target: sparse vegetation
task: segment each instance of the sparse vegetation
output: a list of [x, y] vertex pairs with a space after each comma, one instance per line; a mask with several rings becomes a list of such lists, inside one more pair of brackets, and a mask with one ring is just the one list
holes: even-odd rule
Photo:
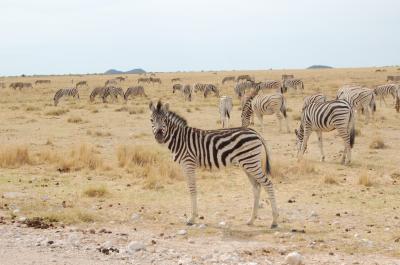
[[377, 136], [373, 138], [369, 146], [372, 149], [384, 149], [386, 147], [384, 143], [384, 141], [381, 137]]
[[368, 187], [370, 187], [374, 185], [375, 183], [371, 177], [367, 172], [364, 171], [360, 173], [358, 179], [358, 184], [361, 185]]
[[109, 193], [105, 186], [100, 186], [98, 187], [90, 187], [84, 190], [84, 195], [90, 197], [103, 197], [105, 196]]
[[1, 147], [0, 150], [0, 167], [3, 168], [12, 168], [19, 167], [19, 166], [32, 164], [32, 160], [28, 149], [26, 146], [20, 146], [12, 147], [14, 146], [9, 146], [7, 147]]
[[70, 123], [81, 123], [83, 122], [82, 118], [81, 118], [77, 116], [71, 116], [73, 117], [69, 117], [67, 121]]
[[335, 177], [331, 175], [325, 175], [324, 178], [324, 183], [329, 184], [338, 184], [336, 177]]
[[51, 110], [46, 112], [45, 114], [49, 116], [59, 116], [64, 114], [70, 111], [67, 109], [54, 109], [56, 110]]

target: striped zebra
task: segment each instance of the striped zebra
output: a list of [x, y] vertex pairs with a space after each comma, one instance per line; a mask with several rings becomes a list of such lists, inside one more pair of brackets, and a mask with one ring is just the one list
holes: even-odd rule
[[149, 80], [149, 82], [154, 84], [155, 83], [161, 84], [162, 83], [160, 78], [156, 78], [150, 77]]
[[398, 76], [388, 75], [387, 78], [387, 82], [392, 81], [397, 82], [395, 81], [400, 81], [400, 76]]
[[370, 117], [376, 110], [375, 95], [373, 90], [371, 89], [359, 87], [346, 87], [339, 89], [337, 95], [337, 99], [343, 99], [350, 103], [350, 104], [356, 111], [360, 110], [363, 114], [365, 111], [366, 118], [365, 122], [368, 123]]
[[104, 104], [105, 100], [104, 96], [106, 87], [97, 87], [93, 89], [91, 93], [89, 99], [90, 97], [90, 102], [93, 102], [94, 101], [96, 96], [98, 96], [102, 98]]
[[130, 96], [134, 96], [132, 97], [139, 96], [145, 96], [146, 98], [146, 95], [144, 91], [144, 87], [142, 86], [135, 86], [131, 87], [128, 87], [128, 88], [124, 94], [124, 100], [127, 101]]
[[208, 84], [199, 83], [195, 83], [193, 86], [194, 91], [195, 93], [200, 92], [204, 93], [205, 90]]
[[172, 83], [180, 82], [182, 80], [179, 78], [172, 78], [171, 80], [171, 84]]
[[235, 81], [235, 77], [233, 76], [227, 76], [222, 79], [222, 84], [224, 84], [224, 83], [232, 81], [233, 83]]
[[[188, 225], [194, 224], [197, 213], [197, 194], [195, 174], [196, 168], [201, 168], [218, 169], [233, 164], [238, 164], [245, 172], [253, 188], [254, 201], [251, 216], [246, 224], [252, 225], [257, 215], [261, 188], [264, 187], [267, 192], [271, 206], [273, 218], [271, 228], [277, 228], [278, 212], [275, 199], [273, 185], [269, 177], [271, 173], [270, 158], [266, 144], [264, 140], [255, 130], [241, 127], [236, 128], [213, 130], [204, 130], [193, 128], [187, 125], [186, 120], [169, 110], [168, 104], [163, 105], [160, 101], [156, 104], [150, 102], [149, 107], [152, 113], [150, 119], [155, 140], [160, 144], [165, 144], [173, 155], [174, 160], [180, 164], [186, 177], [190, 194], [192, 210], [190, 216], [187, 221]], [[262, 163], [264, 152], [266, 157], [265, 172], [263, 172]]]
[[388, 95], [392, 95], [392, 96], [396, 103], [398, 97], [400, 97], [400, 85], [396, 84], [384, 84], [386, 85], [377, 86], [374, 90], [375, 95], [380, 98], [380, 105], [382, 105], [382, 101], [387, 105], [385, 98]]
[[36, 80], [35, 83], [35, 85], [42, 84], [49, 84], [52, 82], [49, 80]]
[[355, 120], [352, 106], [345, 100], [340, 99], [326, 102], [318, 102], [309, 105], [303, 110], [299, 130], [295, 129], [296, 138], [297, 138], [298, 157], [301, 158], [306, 150], [309, 137], [313, 130], [317, 132], [321, 157], [321, 161], [325, 161], [325, 156], [323, 151], [322, 132], [328, 132], [336, 129], [344, 142], [344, 150], [341, 163], [348, 165], [351, 161], [351, 150], [353, 147], [355, 139]]
[[204, 94], [204, 98], [206, 98], [207, 97], [209, 93], [214, 93], [215, 96], [219, 97], [219, 90], [215, 85], [211, 84], [207, 84], [206, 88], [205, 86]]
[[304, 89], [304, 85], [303, 81], [299, 79], [292, 78], [290, 79], [284, 79], [282, 83], [282, 87], [281, 91], [282, 93], [287, 92], [288, 88], [292, 88], [296, 90], [299, 89], [305, 90]]
[[282, 132], [282, 119], [285, 119], [287, 132], [290, 132], [287, 118], [286, 109], [286, 103], [285, 99], [282, 94], [278, 93], [277, 94], [267, 95], [256, 95], [250, 96], [244, 105], [241, 116], [242, 124], [243, 127], [248, 127], [250, 124], [250, 119], [253, 115], [257, 117], [260, 121], [262, 133], [264, 130], [263, 119], [263, 115], [269, 115], [276, 114], [279, 122], [279, 131]]
[[107, 80], [105, 83], [105, 87], [106, 86], [118, 85], [119, 82], [121, 82], [116, 79], [109, 79], [111, 80]]
[[251, 89], [255, 88], [255, 83], [251, 81], [246, 81], [242, 82], [239, 82], [235, 85], [234, 90], [235, 94], [240, 98], [244, 95], [247, 89]]
[[247, 81], [251, 81], [254, 82], [254, 78], [250, 77], [250, 75], [239, 75], [236, 80], [238, 82], [243, 80]]
[[109, 96], [114, 99], [115, 102], [118, 98], [118, 96], [122, 96], [120, 97], [124, 98], [124, 92], [122, 88], [120, 87], [108, 86], [106, 87], [105, 88], [104, 93], [102, 97], [103, 97], [103, 102], [106, 102], [106, 98]]
[[33, 88], [32, 84], [31, 83], [19, 82], [14, 82], [9, 85], [9, 87], [14, 89], [14, 90], [18, 89], [20, 90], [24, 88]]
[[267, 80], [264, 82], [260, 82], [255, 85], [255, 89], [258, 94], [259, 91], [268, 90], [274, 90], [277, 92], [281, 91], [282, 84], [281, 83], [281, 82], [274, 80]]
[[115, 79], [120, 82], [122, 82], [126, 80], [126, 77], [118, 76], [120, 77], [116, 77]]
[[304, 98], [303, 103], [302, 111], [304, 111], [305, 108], [311, 104], [318, 103], [322, 103], [327, 101], [327, 97], [325, 95], [321, 94], [313, 94], [315, 95], [311, 95]]
[[174, 94], [176, 92], [174, 91], [179, 91], [183, 92], [183, 88], [182, 84], [175, 84], [172, 86], [172, 90]]
[[187, 84], [183, 86], [182, 91], [183, 94], [186, 101], [191, 101], [192, 99], [192, 87], [189, 85]]
[[223, 128], [228, 128], [229, 126], [230, 114], [232, 110], [233, 107], [232, 98], [228, 96], [222, 96], [221, 98], [220, 96], [219, 109], [220, 116], [222, 127]]
[[151, 81], [151, 79], [150, 78], [140, 77], [142, 78], [138, 78], [137, 82], [138, 84], [141, 83], [150, 83]]
[[57, 106], [59, 102], [60, 99], [65, 96], [68, 97], [78, 98], [79, 100], [79, 92], [77, 88], [62, 88], [64, 89], [59, 89], [55, 94], [53, 99], [54, 101], [54, 105]]
[[87, 81], [80, 81], [76, 83], [75, 87], [78, 88], [82, 86], [84, 86], [88, 87]]

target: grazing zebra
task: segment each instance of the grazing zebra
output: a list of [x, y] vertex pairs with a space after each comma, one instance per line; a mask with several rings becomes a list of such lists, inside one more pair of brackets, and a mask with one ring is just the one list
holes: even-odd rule
[[121, 76], [114, 78], [120, 82], [122, 82], [126, 80], [126, 78]]
[[149, 80], [149, 82], [154, 83], [152, 84], [157, 83], [161, 84], [161, 79], [160, 78], [156, 78], [150, 77]]
[[63, 89], [59, 89], [55, 94], [53, 100], [54, 98], [54, 105], [57, 106], [59, 102], [60, 99], [65, 96], [76, 98], [80, 99], [79, 98], [79, 92], [77, 88], [65, 88]]
[[336, 129], [338, 131], [339, 135], [344, 141], [345, 146], [341, 163], [348, 165], [351, 161], [351, 148], [353, 148], [355, 137], [355, 124], [353, 108], [351, 106], [346, 100], [339, 99], [325, 102], [318, 102], [309, 105], [303, 110], [300, 127], [295, 132], [297, 139], [298, 156], [301, 158], [306, 150], [308, 139], [312, 131], [316, 131], [318, 136], [319, 146], [321, 154], [321, 161], [324, 161], [325, 157], [323, 150], [322, 136], [322, 132], [328, 132]]
[[242, 82], [239, 82], [235, 85], [234, 90], [235, 94], [240, 98], [245, 94], [246, 90], [247, 89], [251, 89], [255, 87], [256, 83], [255, 83], [251, 81], [246, 81]]
[[390, 94], [396, 102], [398, 96], [399, 98], [400, 94], [400, 86], [396, 84], [387, 84], [379, 86], [375, 88], [374, 87], [374, 91], [375, 95], [379, 97], [380, 101], [380, 105], [382, 105], [382, 99], [384, 102], [386, 106], [387, 104], [385, 100], [385, 97]]
[[327, 101], [327, 97], [325, 95], [321, 94], [313, 94], [315, 95], [308, 96], [304, 98], [302, 110], [303, 112], [305, 108], [311, 104], [318, 103], [322, 103]]
[[242, 124], [243, 127], [248, 127], [250, 124], [250, 119], [254, 114], [259, 119], [261, 126], [261, 130], [264, 131], [263, 119], [263, 115], [271, 115], [275, 113], [278, 119], [279, 123], [279, 131], [282, 132], [282, 119], [285, 119], [287, 131], [288, 132], [290, 131], [289, 128], [286, 111], [286, 104], [285, 99], [281, 93], [269, 95], [254, 95], [250, 96], [244, 105], [241, 116]]
[[282, 88], [281, 82], [274, 80], [267, 80], [264, 82], [260, 82], [255, 85], [255, 89], [257, 93], [262, 90], [271, 89], [273, 89], [278, 92], [281, 91], [281, 86]]
[[21, 90], [23, 88], [33, 88], [32, 84], [31, 83], [17, 82], [13, 82], [15, 83], [11, 83], [9, 86], [9, 87], [14, 89], [14, 90], [18, 89]]
[[359, 87], [346, 87], [339, 89], [337, 95], [337, 99], [343, 99], [350, 103], [354, 110], [360, 110], [363, 114], [365, 110], [366, 119], [365, 122], [368, 123], [370, 114], [372, 115], [376, 110], [375, 95], [373, 90], [371, 89]]
[[150, 83], [151, 82], [150, 78], [140, 77], [142, 78], [138, 78], [137, 83]]
[[76, 83], [75, 87], [77, 88], [81, 86], [85, 86], [88, 87], [87, 81], [78, 81], [80, 82]]
[[182, 80], [179, 78], [172, 78], [171, 80], [171, 84], [172, 83], [180, 82]]
[[206, 88], [205, 86], [204, 94], [204, 98], [206, 98], [209, 93], [214, 93], [215, 96], [219, 97], [219, 90], [215, 85], [211, 84], [207, 84]]
[[291, 79], [295, 78], [294, 77], [294, 75], [292, 74], [282, 74], [282, 80]]
[[[257, 215], [258, 210], [261, 186], [267, 191], [271, 205], [273, 218], [271, 228], [277, 228], [278, 212], [275, 199], [273, 185], [269, 177], [271, 173], [270, 158], [266, 144], [264, 140], [255, 130], [241, 127], [236, 128], [213, 130], [204, 130], [193, 128], [188, 126], [186, 120], [169, 110], [168, 104], [163, 105], [160, 101], [156, 104], [150, 102], [149, 107], [152, 113], [151, 118], [152, 128], [155, 139], [159, 144], [165, 144], [173, 155], [175, 161], [180, 164], [186, 177], [190, 194], [192, 210], [190, 216], [187, 221], [188, 225], [194, 224], [197, 213], [197, 194], [195, 172], [198, 167], [211, 169], [216, 168], [225, 167], [231, 164], [238, 164], [245, 172], [253, 188], [254, 201], [251, 216], [246, 224], [252, 225]], [[263, 172], [262, 163], [264, 152], [266, 157], [265, 172]]]
[[128, 88], [124, 94], [124, 100], [127, 101], [130, 96], [145, 96], [146, 98], [146, 95], [144, 91], [144, 87], [142, 86], [135, 86], [133, 87], [128, 87]]
[[230, 114], [233, 107], [232, 98], [228, 96], [222, 96], [221, 98], [220, 96], [219, 110], [222, 127], [223, 128], [228, 128], [229, 126], [229, 124]]
[[179, 91], [183, 92], [183, 86], [180, 84], [175, 84], [172, 86], [172, 90], [174, 94], [176, 92], [174, 91]]
[[36, 80], [35, 83], [35, 85], [42, 84], [49, 84], [52, 82], [49, 80]]
[[192, 87], [189, 85], [187, 84], [183, 86], [182, 91], [186, 101], [191, 101], [192, 99]]
[[300, 88], [303, 90], [304, 90], [304, 84], [302, 80], [298, 79], [290, 78], [292, 79], [284, 79], [282, 85], [281, 93], [287, 92], [288, 88], [292, 88], [296, 90]]
[[390, 75], [388, 76], [387, 77], [387, 82], [392, 81], [397, 82], [395, 81], [400, 81], [400, 76], [396, 76]]
[[248, 75], [239, 75], [236, 80], [238, 82], [242, 80], [249, 81], [250, 81], [254, 82], [254, 78], [253, 78]]
[[196, 83], [193, 86], [193, 88], [195, 93], [199, 92], [199, 91], [204, 93], [205, 90], [208, 84]]
[[124, 98], [124, 92], [122, 88], [120, 87], [109, 86], [105, 87], [105, 88], [103, 96], [102, 94], [103, 100], [103, 102], [106, 102], [106, 98], [109, 96], [113, 98], [114, 98], [115, 102], [118, 98], [118, 96], [122, 96], [120, 97]]
[[109, 86], [116, 85], [120, 82], [116, 80], [118, 79], [109, 79], [111, 80], [107, 80], [105, 83], [105, 86]]
[[94, 101], [96, 96], [98, 96], [102, 98], [103, 100], [103, 104], [105, 101], [104, 95], [106, 87], [97, 87], [93, 89], [90, 95], [90, 101], [92, 102]]
[[222, 79], [222, 84], [223, 84], [227, 82], [232, 81], [234, 82], [235, 81], [235, 77], [233, 76], [227, 76]]

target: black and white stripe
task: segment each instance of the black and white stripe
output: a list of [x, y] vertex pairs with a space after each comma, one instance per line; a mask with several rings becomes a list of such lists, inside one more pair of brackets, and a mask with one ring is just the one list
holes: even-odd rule
[[222, 128], [228, 128], [229, 126], [230, 114], [232, 110], [233, 106], [232, 99], [230, 96], [222, 96], [220, 97], [219, 108], [220, 118], [222, 126]]
[[303, 110], [299, 129], [294, 131], [297, 137], [298, 156], [301, 158], [306, 150], [309, 137], [313, 130], [318, 134], [319, 147], [321, 154], [321, 161], [324, 161], [325, 157], [323, 150], [322, 136], [322, 132], [328, 132], [336, 129], [343, 140], [345, 146], [342, 158], [342, 164], [349, 164], [351, 161], [351, 148], [353, 147], [355, 138], [355, 131], [354, 124], [355, 124], [353, 108], [346, 100], [339, 99], [325, 102], [317, 102], [309, 105]]
[[188, 84], [187, 84], [183, 86], [182, 91], [183, 94], [186, 101], [191, 101], [192, 99], [192, 87]]
[[60, 99], [65, 96], [66, 97], [71, 97], [80, 99], [79, 98], [79, 93], [77, 88], [62, 88], [64, 89], [59, 89], [55, 94], [53, 99], [54, 101], [54, 105], [57, 106], [59, 102]]
[[327, 101], [327, 97], [323, 94], [313, 94], [315, 95], [308, 96], [304, 98], [303, 103], [302, 111], [304, 111], [304, 110], [308, 105], [316, 103], [322, 103]]
[[89, 98], [92, 103], [95, 99], [97, 95], [98, 96], [102, 98], [104, 103], [104, 95], [106, 87], [102, 87], [104, 86], [100, 87], [95, 87], [92, 91]]
[[124, 98], [124, 92], [122, 88], [120, 87], [110, 86], [106, 86], [102, 98], [103, 98], [103, 102], [106, 102], [106, 98], [110, 96], [115, 102], [118, 98], [119, 95], [122, 98]]
[[217, 97], [219, 97], [219, 90], [215, 85], [211, 84], [207, 84], [204, 90], [204, 98], [206, 98], [207, 97], [209, 93], [215, 93], [213, 94]]
[[296, 90], [299, 89], [305, 90], [304, 89], [304, 84], [302, 80], [300, 79], [291, 78], [287, 79], [284, 79], [282, 85], [282, 93], [287, 92], [288, 88], [292, 88]]
[[[168, 104], [163, 105], [160, 101], [156, 104], [150, 103], [152, 130], [157, 142], [161, 144], [165, 144], [172, 153], [174, 160], [180, 164], [186, 177], [191, 198], [192, 212], [186, 224], [193, 224], [197, 215], [197, 194], [195, 172], [197, 168], [203, 168], [216, 169], [233, 164], [238, 164], [245, 172], [253, 188], [254, 200], [253, 209], [248, 224], [252, 224], [257, 216], [261, 186], [265, 188], [269, 197], [271, 203], [273, 220], [271, 227], [273, 228], [277, 227], [278, 212], [275, 200], [273, 185], [269, 177], [271, 171], [270, 166], [270, 158], [266, 144], [262, 137], [255, 131], [251, 129], [242, 127], [216, 130], [203, 130], [190, 127], [185, 120], [173, 112], [168, 110]], [[262, 161], [265, 152], [266, 160], [265, 173], [262, 167]]]
[[244, 105], [241, 116], [242, 124], [243, 127], [247, 127], [250, 125], [250, 121], [251, 117], [255, 116], [259, 119], [261, 126], [261, 130], [264, 131], [263, 119], [263, 115], [269, 115], [276, 114], [279, 121], [279, 131], [282, 131], [282, 119], [285, 119], [286, 124], [287, 132], [289, 132], [289, 128], [288, 123], [286, 112], [286, 104], [285, 99], [281, 93], [270, 95], [260, 95], [250, 96]]
[[382, 100], [387, 106], [385, 99], [386, 96], [391, 95], [395, 101], [396, 102], [398, 97], [400, 96], [400, 85], [396, 84], [384, 84], [386, 85], [377, 86], [374, 90], [375, 95], [380, 98], [380, 105], [382, 105]]
[[231, 82], [229, 81], [234, 82], [235, 81], [235, 77], [233, 76], [227, 76], [223, 78], [221, 83], [223, 84], [227, 82]]
[[234, 88], [234, 93], [240, 98], [245, 94], [247, 89], [254, 89], [256, 84], [252, 81], [243, 81], [245, 82], [240, 82], [236, 83], [235, 87]]
[[261, 91], [268, 90], [266, 91], [270, 92], [270, 90], [275, 90], [276, 92], [280, 92], [281, 90], [282, 85], [281, 82], [274, 80], [267, 80], [264, 82], [260, 82], [255, 84], [255, 89], [258, 94]]
[[135, 86], [131, 87], [128, 87], [128, 88], [124, 94], [124, 100], [127, 101], [132, 95], [133, 97], [140, 96], [146, 96], [145, 92], [144, 91], [144, 87], [142, 86]]
[[195, 93], [200, 92], [204, 93], [205, 90], [208, 84], [200, 83], [196, 83], [193, 85], [193, 89]]
[[175, 84], [172, 86], [172, 90], [174, 94], [176, 91], [180, 91], [183, 92], [183, 85], [179, 84]]

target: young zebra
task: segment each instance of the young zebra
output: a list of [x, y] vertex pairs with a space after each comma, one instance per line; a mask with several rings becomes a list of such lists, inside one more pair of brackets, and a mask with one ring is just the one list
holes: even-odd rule
[[121, 87], [107, 86], [104, 91], [102, 98], [103, 98], [103, 102], [106, 102], [106, 98], [109, 96], [113, 98], [115, 102], [116, 100], [117, 102], [118, 96], [121, 96], [123, 99], [124, 97], [124, 92], [122, 88]]
[[299, 89], [305, 90], [304, 89], [304, 84], [302, 80], [298, 79], [291, 78], [289, 79], [284, 79], [282, 85], [281, 93], [287, 92], [288, 88], [292, 88], [296, 90]]
[[245, 94], [246, 90], [247, 89], [251, 89], [255, 87], [256, 83], [255, 83], [252, 81], [243, 81], [245, 82], [240, 82], [236, 83], [235, 88], [234, 86], [234, 91], [236, 95], [240, 98]]
[[317, 102], [309, 105], [303, 110], [300, 127], [295, 132], [297, 139], [298, 157], [301, 158], [306, 150], [308, 139], [312, 131], [316, 131], [318, 135], [319, 146], [321, 154], [321, 161], [324, 161], [325, 157], [323, 150], [322, 136], [322, 132], [328, 132], [336, 129], [343, 140], [345, 146], [342, 158], [342, 164], [349, 164], [351, 161], [351, 148], [353, 148], [355, 139], [354, 114], [352, 107], [346, 100], [339, 100], [341, 99], [324, 102]]
[[105, 102], [104, 99], [105, 100], [104, 96], [105, 90], [107, 88], [103, 87], [97, 87], [93, 89], [90, 95], [90, 102], [93, 102], [94, 101], [96, 96], [98, 96], [102, 98], [103, 99], [103, 103]]
[[372, 115], [376, 111], [375, 96], [374, 91], [370, 89], [366, 88], [356, 87], [344, 87], [339, 89], [337, 95], [337, 99], [343, 99], [350, 103], [354, 110], [361, 110], [363, 114], [365, 110], [366, 119], [365, 123], [369, 123], [370, 114]]
[[146, 97], [146, 95], [144, 91], [144, 87], [142, 86], [135, 86], [133, 87], [128, 87], [128, 88], [124, 94], [124, 100], [127, 101], [130, 96], [142, 96]]
[[[214, 130], [203, 130], [189, 127], [184, 119], [168, 109], [168, 104], [163, 105], [160, 101], [156, 104], [150, 103], [152, 129], [156, 141], [161, 144], [165, 144], [172, 153], [174, 160], [180, 164], [186, 177], [190, 194], [192, 210], [191, 215], [186, 222], [189, 225], [193, 224], [197, 215], [197, 194], [195, 172], [198, 167], [213, 169], [227, 166], [233, 164], [238, 164], [245, 172], [253, 188], [254, 202], [251, 216], [247, 224], [252, 225], [257, 215], [258, 210], [261, 186], [266, 189], [271, 205], [273, 218], [271, 228], [276, 228], [277, 224], [278, 212], [275, 199], [273, 184], [269, 178], [271, 170], [270, 163], [270, 158], [266, 144], [264, 140], [255, 130], [241, 127], [237, 128]], [[262, 161], [265, 152], [266, 159], [265, 172], [263, 172]]]
[[384, 84], [386, 85], [377, 86], [374, 90], [375, 95], [379, 97], [380, 101], [380, 105], [382, 106], [382, 101], [387, 105], [385, 98], [388, 95], [392, 95], [392, 96], [396, 103], [397, 98], [400, 96], [400, 86], [396, 84]]
[[327, 101], [327, 97], [325, 95], [321, 94], [313, 94], [315, 95], [308, 96], [304, 98], [303, 104], [302, 111], [309, 105], [315, 103], [322, 103]]
[[235, 81], [235, 77], [233, 76], [227, 76], [223, 78], [221, 83], [223, 84], [230, 81], [234, 82]]
[[65, 88], [63, 89], [59, 89], [55, 94], [53, 99], [54, 101], [54, 105], [57, 106], [59, 102], [60, 99], [65, 96], [76, 98], [80, 99], [79, 98], [79, 92], [77, 88]]
[[182, 91], [183, 90], [183, 86], [180, 84], [175, 84], [172, 86], [172, 90], [174, 94], [175, 92], [176, 91]]
[[187, 84], [183, 86], [182, 91], [183, 94], [186, 101], [191, 101], [192, 99], [192, 87], [189, 85]]
[[274, 80], [266, 80], [265, 82], [261, 82], [256, 84], [255, 89], [257, 93], [263, 90], [271, 89], [276, 91], [277, 92], [281, 91], [281, 86], [282, 88], [281, 82]]
[[215, 85], [211, 84], [207, 84], [206, 88], [205, 86], [204, 94], [204, 98], [206, 98], [208, 94], [212, 92], [215, 96], [219, 97], [219, 90]]
[[78, 88], [82, 86], [84, 86], [88, 87], [87, 81], [78, 81], [80, 82], [76, 83], [75, 87]]
[[238, 82], [243, 80], [248, 81], [254, 82], [254, 78], [250, 77], [250, 75], [239, 75], [236, 80]]
[[256, 95], [250, 96], [244, 105], [241, 116], [242, 124], [243, 127], [248, 127], [250, 124], [250, 118], [255, 114], [260, 121], [262, 133], [264, 130], [263, 119], [263, 115], [271, 115], [275, 113], [279, 121], [279, 131], [282, 132], [282, 119], [285, 119], [286, 124], [287, 132], [290, 132], [287, 118], [286, 109], [286, 103], [284, 98], [282, 94], [278, 93], [277, 94], [267, 95]]
[[119, 81], [116, 79], [109, 79], [111, 80], [107, 80], [105, 83], [105, 86], [117, 85], [120, 81]]
[[219, 109], [220, 116], [222, 127], [223, 128], [228, 128], [229, 126], [230, 114], [232, 110], [233, 107], [232, 98], [228, 96], [222, 96], [221, 98], [220, 96]]

